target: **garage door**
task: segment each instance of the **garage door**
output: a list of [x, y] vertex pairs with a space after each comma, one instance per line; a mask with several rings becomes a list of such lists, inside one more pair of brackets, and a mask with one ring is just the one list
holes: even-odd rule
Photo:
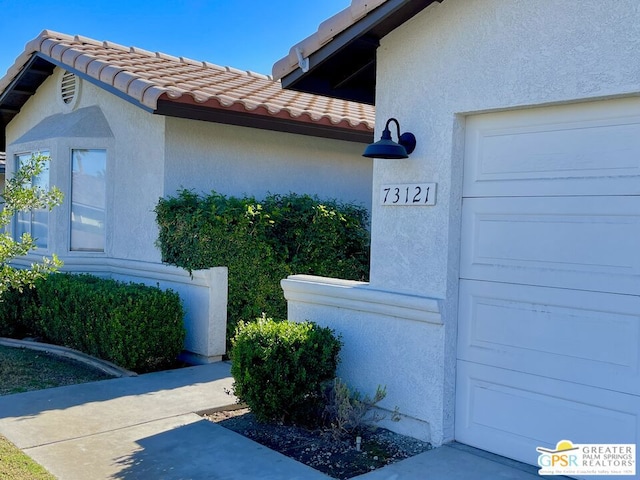
[[639, 443], [640, 422], [640, 100], [633, 98], [479, 115], [467, 118], [459, 310], [456, 416], [456, 440], [536, 465], [536, 446], [552, 448], [563, 438], [576, 443]]

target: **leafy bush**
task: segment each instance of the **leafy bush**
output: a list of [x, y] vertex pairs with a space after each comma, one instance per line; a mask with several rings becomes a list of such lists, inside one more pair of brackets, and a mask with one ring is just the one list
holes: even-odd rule
[[155, 211], [160, 232], [157, 244], [161, 251], [163, 261], [190, 271], [225, 265], [229, 268], [228, 341], [239, 321], [252, 321], [262, 315], [282, 319], [286, 317], [286, 304], [279, 281], [291, 274], [309, 274], [365, 281], [368, 275], [369, 250], [368, 213], [365, 208], [333, 201], [323, 201], [307, 195], [271, 195], [262, 201], [249, 197], [243, 198], [227, 197], [214, 192], [204, 198], [188, 190], [183, 190], [175, 197], [160, 199]]
[[[9, 313], [16, 321], [14, 331], [28, 331], [52, 343], [67, 346], [115, 363], [125, 368], [140, 372], [157, 370], [171, 365], [182, 350], [185, 334], [183, 323], [183, 310], [178, 294], [170, 290], [164, 291], [156, 287], [99, 278], [91, 275], [54, 274], [36, 282], [33, 294], [24, 297], [17, 303], [18, 307]], [[11, 298], [5, 298], [1, 309], [10, 310]], [[13, 291], [9, 297], [22, 296], [19, 292]], [[18, 316], [30, 318], [29, 322], [18, 320]]]
[[368, 211], [362, 207], [333, 201], [323, 201], [307, 195], [271, 195], [264, 200], [264, 209], [267, 213], [271, 227], [268, 231], [272, 245], [281, 251], [285, 262], [294, 274], [310, 274], [355, 280], [364, 280], [368, 279], [369, 259], [369, 250]]
[[32, 286], [35, 280], [59, 269], [63, 264], [54, 253], [50, 258], [43, 257], [41, 262], [34, 262], [29, 269], [14, 268], [8, 263], [15, 258], [23, 256], [36, 249], [36, 240], [28, 233], [23, 233], [19, 239], [14, 239], [9, 230], [5, 229], [12, 221], [16, 213], [33, 211], [35, 209], [43, 209], [50, 210], [62, 203], [63, 194], [57, 187], [53, 186], [49, 189], [42, 188], [35, 180], [45, 170], [50, 159], [48, 155], [33, 153], [29, 159], [21, 159], [19, 168], [5, 181], [4, 189], [0, 194], [0, 296], [5, 291], [13, 287], [21, 291], [25, 287]]
[[296, 323], [263, 318], [255, 322], [239, 324], [233, 343], [232, 357], [233, 361], [231, 372], [234, 378], [234, 394], [243, 402], [247, 404], [258, 420], [265, 421], [288, 421], [307, 423], [321, 414], [323, 403], [322, 391], [324, 383], [334, 378], [339, 359], [341, 342], [329, 328], [321, 327], [311, 322]]

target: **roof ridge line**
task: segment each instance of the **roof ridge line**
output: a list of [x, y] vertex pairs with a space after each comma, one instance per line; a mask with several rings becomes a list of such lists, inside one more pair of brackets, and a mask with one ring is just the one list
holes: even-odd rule
[[204, 60], [197, 60], [183, 56], [176, 56], [159, 51], [154, 52], [134, 45], [130, 46], [123, 45], [115, 42], [106, 40], [102, 41], [79, 34], [73, 35], [66, 34], [52, 30], [44, 29], [37, 38], [28, 43], [38, 40], [40, 45], [46, 39], [64, 40], [97, 46], [107, 48], [112, 48], [121, 51], [140, 54], [150, 57], [154, 57], [162, 59], [205, 68], [211, 68], [247, 76], [276, 82], [272, 75], [259, 73], [254, 71], [239, 69], [232, 66], [225, 66]]

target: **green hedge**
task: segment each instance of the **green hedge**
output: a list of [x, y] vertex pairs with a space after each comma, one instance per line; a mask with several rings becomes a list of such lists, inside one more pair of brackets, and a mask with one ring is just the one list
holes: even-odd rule
[[0, 299], [0, 337], [20, 338], [31, 336], [35, 336], [36, 329], [35, 314], [33, 309], [36, 304], [37, 295], [35, 287], [26, 286], [21, 289], [10, 287], [1, 294]]
[[322, 394], [325, 382], [333, 379], [338, 365], [341, 342], [329, 328], [319, 326], [311, 322], [296, 323], [287, 321], [275, 321], [271, 319], [260, 319], [252, 323], [240, 323], [233, 341], [233, 361], [231, 371], [234, 378], [234, 392], [239, 400], [246, 403], [259, 420], [304, 423], [317, 421], [324, 406]]
[[185, 336], [182, 305], [178, 294], [172, 291], [139, 284], [120, 282], [88, 275], [54, 274], [37, 281], [33, 290], [9, 291], [0, 303], [0, 330], [3, 334], [12, 336], [28, 333], [42, 338], [48, 342], [76, 349], [140, 373], [162, 369], [172, 365], [182, 350]]
[[206, 197], [184, 189], [175, 197], [161, 199], [156, 207], [156, 220], [160, 230], [157, 244], [161, 251], [163, 261], [190, 271], [226, 265], [229, 271], [228, 337], [232, 335], [239, 320], [250, 321], [263, 315], [281, 319], [286, 318], [286, 304], [279, 281], [291, 274], [308, 274], [356, 280], [366, 280], [368, 276], [369, 258], [368, 211], [363, 207], [330, 200], [325, 201], [306, 195], [271, 195], [260, 201], [252, 197], [239, 198], [226, 196], [213, 192]]

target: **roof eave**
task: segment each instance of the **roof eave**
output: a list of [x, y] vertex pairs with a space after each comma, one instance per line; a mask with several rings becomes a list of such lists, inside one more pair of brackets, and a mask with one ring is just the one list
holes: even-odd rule
[[291, 117], [283, 114], [279, 115], [271, 115], [254, 112], [255, 113], [226, 108], [213, 108], [203, 105], [179, 102], [160, 97], [155, 114], [179, 118], [198, 120], [224, 124], [303, 135], [362, 143], [371, 143], [373, 139], [373, 131], [361, 124], [357, 127], [350, 127], [338, 125], [334, 125], [327, 121], [321, 122]]
[[376, 52], [380, 39], [430, 5], [439, 0], [388, 0], [375, 9], [338, 34], [331, 40], [309, 55], [309, 68], [305, 73], [298, 67], [281, 77], [283, 88], [375, 105], [375, 82]]
[[53, 73], [55, 67], [48, 59], [38, 54], [33, 54], [7, 86], [0, 94], [0, 151], [6, 151], [6, 127], [11, 120], [18, 114], [22, 107], [35, 92], [44, 81]]

